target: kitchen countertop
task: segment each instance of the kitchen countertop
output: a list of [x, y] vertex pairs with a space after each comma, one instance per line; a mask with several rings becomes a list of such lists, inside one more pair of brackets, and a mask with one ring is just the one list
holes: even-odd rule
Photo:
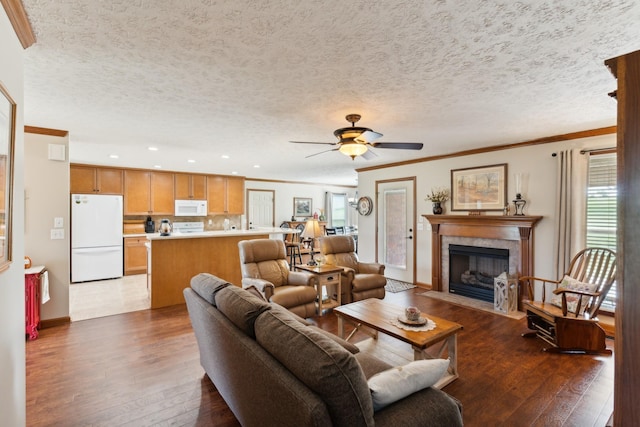
[[173, 232], [168, 236], [161, 236], [160, 233], [134, 234], [127, 234], [123, 237], [141, 237], [146, 236], [148, 240], [163, 240], [174, 239], [197, 238], [220, 237], [225, 237], [248, 236], [270, 234], [288, 234], [299, 233], [300, 231], [296, 229], [285, 229], [273, 227], [274, 228], [259, 228], [247, 230], [224, 230], [208, 231], [192, 233], [185, 233]]

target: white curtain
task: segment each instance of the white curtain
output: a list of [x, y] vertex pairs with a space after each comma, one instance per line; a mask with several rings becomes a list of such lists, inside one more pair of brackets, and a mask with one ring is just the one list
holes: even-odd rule
[[557, 178], [557, 192], [555, 218], [554, 273], [558, 279], [566, 272], [573, 256], [580, 250], [584, 248], [585, 242], [587, 176], [588, 162], [586, 156], [580, 154], [578, 149], [569, 149], [558, 153], [556, 158], [558, 171]]
[[325, 214], [326, 222], [328, 227], [333, 227], [332, 222], [332, 209], [333, 193], [331, 192], [325, 192], [324, 210]]

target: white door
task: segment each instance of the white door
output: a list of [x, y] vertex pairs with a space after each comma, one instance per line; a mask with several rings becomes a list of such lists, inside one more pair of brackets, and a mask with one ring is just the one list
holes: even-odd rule
[[248, 224], [247, 228], [267, 227], [274, 227], [274, 196], [275, 192], [272, 190], [252, 190], [247, 190], [248, 204], [247, 208], [248, 216], [247, 218]]
[[376, 183], [378, 201], [376, 205], [378, 206], [377, 219], [378, 262], [385, 264], [385, 276], [394, 279], [414, 284], [415, 268], [415, 240], [414, 236], [415, 224], [415, 177], [391, 181], [380, 181]]

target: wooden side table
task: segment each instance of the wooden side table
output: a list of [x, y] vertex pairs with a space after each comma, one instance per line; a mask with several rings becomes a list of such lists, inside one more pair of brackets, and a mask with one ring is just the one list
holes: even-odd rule
[[[322, 316], [324, 310], [332, 309], [341, 305], [341, 273], [344, 268], [331, 265], [311, 266], [305, 264], [295, 265], [296, 271], [301, 271], [311, 273], [318, 277], [317, 285], [316, 287], [318, 299], [318, 314]], [[333, 285], [337, 286], [337, 301], [329, 297], [328, 301], [323, 301], [323, 295], [322, 288], [328, 286]]]

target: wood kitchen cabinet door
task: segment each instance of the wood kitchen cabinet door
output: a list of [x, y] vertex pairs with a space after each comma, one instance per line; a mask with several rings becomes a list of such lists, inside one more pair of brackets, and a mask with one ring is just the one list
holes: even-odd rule
[[124, 215], [150, 215], [150, 182], [151, 172], [144, 170], [125, 170], [124, 175]]
[[210, 214], [224, 214], [226, 206], [226, 182], [225, 177], [212, 175], [207, 177], [207, 190], [208, 212]]
[[76, 165], [70, 165], [70, 192], [73, 194], [112, 194], [119, 195], [123, 194], [123, 169], [95, 167]]
[[141, 274], [146, 273], [147, 269], [147, 249], [145, 245], [147, 240], [146, 237], [125, 237], [124, 242], [124, 275]]
[[174, 174], [169, 172], [158, 172], [154, 171], [151, 172], [150, 185], [151, 205], [150, 212], [156, 215], [173, 215], [175, 210], [174, 197]]
[[207, 175], [176, 173], [175, 173], [174, 175], [175, 195], [175, 200], [188, 200], [192, 199], [197, 200], [204, 200], [207, 198], [206, 185]]
[[174, 215], [174, 180], [173, 173], [142, 170], [125, 170], [124, 215]]
[[209, 214], [235, 214], [240, 215], [244, 214], [244, 187], [245, 177], [216, 176], [212, 175], [207, 177], [207, 190], [208, 210]]
[[245, 179], [242, 177], [227, 177], [227, 213], [240, 215], [244, 214], [244, 202], [245, 198], [244, 189]]

